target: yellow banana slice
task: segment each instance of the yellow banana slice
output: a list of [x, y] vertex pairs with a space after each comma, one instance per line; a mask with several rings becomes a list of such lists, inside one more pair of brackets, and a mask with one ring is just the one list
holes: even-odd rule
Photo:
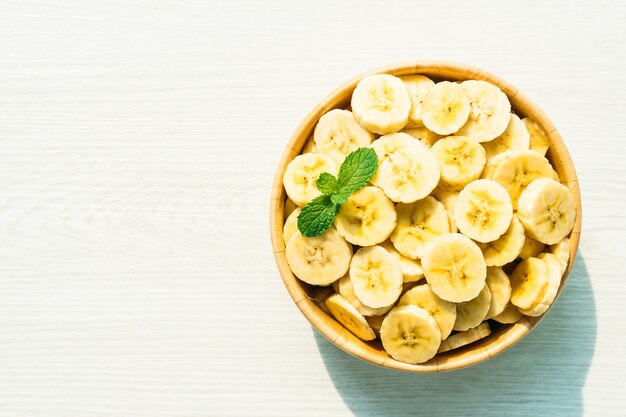
[[423, 127], [417, 127], [405, 129], [400, 132], [402, 133], [406, 133], [417, 139], [421, 142], [428, 147], [430, 147], [440, 139], [444, 137], [433, 132], [422, 126]]
[[549, 251], [556, 256], [561, 266], [561, 277], [565, 272], [569, 263], [570, 251], [570, 238], [565, 238], [558, 243], [550, 246]]
[[432, 152], [426, 148], [422, 146], [401, 149], [391, 153], [381, 162], [377, 176], [377, 184], [393, 202], [411, 203], [426, 197], [436, 187], [440, 177], [440, 167]]
[[500, 163], [513, 154], [514, 151], [505, 151], [505, 152], [498, 154], [494, 156], [489, 160], [488, 160], [482, 173], [480, 178], [487, 179], [493, 179], [493, 175], [496, 169]]
[[399, 131], [407, 124], [412, 107], [410, 95], [401, 79], [388, 74], [375, 74], [364, 78], [357, 85], [352, 95], [351, 104], [355, 118], [362, 127], [372, 132], [382, 135]]
[[425, 127], [434, 132], [441, 135], [448, 135], [456, 132], [466, 123], [470, 114], [470, 101], [467, 94], [461, 85], [452, 82], [444, 81], [436, 84], [430, 89], [424, 98], [421, 106], [422, 120]]
[[402, 290], [403, 276], [398, 262], [388, 251], [379, 246], [370, 246], [358, 250], [353, 257], [350, 263], [350, 278], [354, 292], [359, 300], [368, 307], [375, 308], [383, 308], [392, 305], [399, 297]]
[[443, 203], [448, 215], [449, 222], [450, 228], [450, 232], [455, 233], [458, 231], [454, 217], [454, 208], [456, 204], [458, 197], [459, 191], [447, 191], [440, 187], [436, 187], [433, 191], [431, 195], [435, 197], [439, 202]]
[[298, 231], [288, 240], [286, 247], [286, 258], [292, 272], [301, 280], [313, 285], [325, 286], [340, 278], [347, 273], [352, 255], [352, 247], [338, 233], [334, 227], [330, 227], [319, 237], [305, 237]]
[[425, 246], [430, 240], [438, 236], [449, 233], [449, 225], [448, 218], [445, 207], [433, 197], [429, 196], [412, 204], [403, 204], [401, 203], [396, 206], [398, 217], [396, 229], [392, 233], [390, 237], [395, 248], [403, 255], [414, 259], [422, 257]]
[[510, 198], [505, 189], [493, 180], [482, 179], [471, 182], [460, 193], [455, 208], [455, 222], [460, 231], [467, 236], [479, 242], [490, 242], [495, 240], [505, 233], [511, 224], [513, 209]]
[[298, 231], [297, 222], [297, 218], [301, 211], [301, 208], [298, 207], [290, 214], [286, 221], [284, 225], [283, 232], [283, 236], [285, 244], [287, 244], [292, 236]]
[[486, 282], [491, 294], [491, 303], [485, 318], [488, 319], [499, 315], [504, 312], [505, 309], [510, 300], [512, 288], [511, 287], [509, 278], [500, 267], [487, 267], [487, 275]]
[[414, 305], [393, 308], [387, 315], [383, 321], [380, 333], [381, 341], [386, 352], [396, 360], [413, 364], [422, 363], [434, 357], [441, 342], [441, 334], [434, 318], [425, 310]]
[[531, 236], [525, 235], [524, 245], [518, 257], [522, 259], [527, 259], [531, 257], [537, 257], [540, 253], [544, 252], [546, 245], [534, 239]]
[[440, 165], [441, 175], [439, 187], [448, 190], [460, 190], [469, 183], [479, 178], [486, 162], [485, 149], [478, 143], [469, 138], [461, 136], [450, 136], [436, 142], [431, 149]]
[[450, 334], [456, 321], [457, 311], [455, 304], [441, 299], [431, 291], [428, 285], [418, 285], [408, 290], [399, 300], [398, 306], [413, 305], [422, 308], [428, 312], [435, 320], [441, 333], [441, 339], [447, 338]]
[[487, 160], [490, 160], [498, 154], [506, 151], [527, 150], [530, 148], [530, 135], [525, 125], [516, 114], [511, 114], [509, 123], [505, 131], [499, 136], [493, 140], [482, 144], [486, 152], [486, 156]]
[[528, 308], [520, 308], [520, 312], [529, 316], [539, 316], [547, 310], [553, 302], [556, 297], [560, 285], [561, 277], [561, 266], [555, 255], [548, 253], [543, 253], [538, 256], [538, 259], [544, 261], [547, 267], [547, 283], [539, 299]]
[[297, 208], [300, 207], [294, 203], [291, 199], [287, 198], [285, 201], [284, 206], [284, 214], [285, 218], [288, 218], [293, 211]]
[[415, 282], [419, 281], [424, 278], [423, 269], [419, 260], [406, 257], [397, 250], [389, 240], [380, 245], [388, 251], [398, 262], [403, 275], [403, 279], [404, 283]]
[[461, 332], [455, 334], [442, 341], [437, 353], [442, 353], [462, 347], [484, 338], [491, 334], [491, 330], [489, 324], [485, 322], [474, 328]]
[[527, 232], [535, 239], [545, 244], [555, 244], [564, 239], [572, 231], [576, 216], [576, 207], [572, 193], [566, 186], [549, 178], [538, 178], [528, 185], [525, 190], [521, 193], [518, 204], [518, 215]]
[[542, 155], [545, 156], [549, 147], [549, 141], [545, 132], [535, 122], [528, 118], [521, 119], [526, 127], [530, 135], [530, 150], [537, 152]]
[[372, 308], [367, 306], [360, 302], [360, 301], [354, 292], [352, 284], [349, 275], [345, 275], [345, 276], [336, 281], [337, 292], [345, 299], [362, 315], [367, 317], [372, 316], [384, 315], [386, 313], [391, 309], [392, 305], [381, 308]]
[[517, 307], [510, 303], [505, 307], [502, 313], [496, 316], [492, 317], [492, 319], [500, 323], [505, 324], [511, 324], [516, 322], [520, 320], [523, 316]]
[[442, 235], [431, 240], [426, 247], [422, 261], [425, 277], [432, 291], [444, 300], [460, 303], [476, 298], [485, 286], [486, 278], [486, 266], [482, 253], [476, 244], [465, 236], [456, 233]]
[[486, 142], [494, 139], [502, 134], [505, 130], [510, 120], [511, 107], [507, 96], [496, 86], [485, 81], [469, 80], [459, 84], [465, 89], [470, 101], [470, 113], [466, 124], [457, 131], [457, 135], [467, 136], [479, 142]]
[[511, 299], [511, 303], [516, 306], [521, 310], [525, 309], [529, 309], [540, 302], [548, 287], [548, 269], [546, 264], [543, 260], [536, 258], [528, 258], [520, 263], [513, 272], [510, 279], [512, 290]]
[[422, 75], [415, 75], [408, 75], [400, 77], [400, 78], [404, 83], [411, 99], [412, 107], [409, 117], [409, 121], [406, 127], [416, 127], [423, 126], [421, 109], [423, 100], [428, 92], [435, 84], [432, 80]]
[[317, 152], [330, 156], [339, 166], [347, 155], [361, 147], [368, 147], [374, 139], [374, 135], [359, 125], [355, 119], [353, 113], [347, 110], [334, 109], [321, 116], [315, 128], [314, 132], [315, 148]]
[[487, 266], [502, 266], [515, 260], [520, 254], [525, 242], [525, 231], [522, 224], [515, 214], [513, 216], [512, 221], [506, 232], [496, 240], [486, 243], [477, 243], [483, 253], [485, 260]]
[[325, 301], [325, 305], [338, 322], [359, 338], [367, 341], [376, 339], [376, 335], [363, 316], [359, 314], [357, 310], [346, 300], [340, 294], [333, 294]]
[[298, 205], [302, 207], [315, 198], [321, 195], [315, 184], [321, 173], [327, 172], [333, 175], [337, 175], [338, 171], [337, 165], [329, 156], [318, 153], [309, 153], [297, 156], [288, 164], [283, 179], [283, 184], [289, 198]]
[[368, 186], [352, 194], [342, 206], [335, 220], [335, 225], [339, 234], [345, 238], [350, 243], [361, 246], [371, 246], [385, 241], [389, 236], [396, 226], [397, 217], [395, 207], [389, 198], [378, 187]]
[[[411, 136], [405, 133], [399, 132], [382, 136], [375, 140], [371, 145], [371, 148], [377, 153], [379, 168], [382, 163], [391, 153], [405, 148], [416, 147], [423, 149], [424, 147], [421, 143]], [[373, 185], [380, 186], [378, 178], [378, 170], [370, 181]]]
[[457, 315], [453, 330], [458, 331], [464, 331], [477, 326], [485, 319], [490, 308], [492, 297], [488, 286], [485, 285], [477, 297], [468, 301], [459, 303], [456, 305]]
[[526, 150], [528, 151], [514, 151], [502, 160], [492, 174], [492, 179], [499, 183], [506, 189], [510, 196], [514, 209], [517, 207], [517, 202], [521, 194], [530, 183], [534, 180], [541, 177], [552, 178], [553, 172], [552, 167], [547, 159], [534, 151]]

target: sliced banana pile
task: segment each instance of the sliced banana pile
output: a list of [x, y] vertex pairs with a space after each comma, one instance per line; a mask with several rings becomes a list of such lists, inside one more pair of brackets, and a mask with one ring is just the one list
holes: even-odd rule
[[[288, 164], [283, 180], [288, 199], [285, 204], [286, 220], [283, 231], [287, 261], [294, 275], [310, 285], [331, 286], [336, 292], [325, 301], [326, 310], [349, 331], [366, 342], [379, 338], [388, 354], [396, 360], [413, 364], [422, 363], [441, 353], [457, 349], [488, 337], [493, 325], [514, 323], [526, 316], [538, 316], [546, 312], [555, 299], [570, 259], [570, 235], [577, 215], [573, 194], [562, 182], [546, 156], [550, 146], [546, 133], [532, 120], [513, 113], [509, 99], [497, 86], [478, 80], [436, 82], [420, 74], [397, 77], [381, 73], [361, 79], [353, 93], [349, 110], [335, 109], [322, 116], [301, 153]], [[336, 175], [345, 157], [359, 147], [372, 147], [378, 158], [379, 166], [369, 185], [352, 194], [338, 209], [333, 225], [318, 237], [304, 237], [297, 228], [301, 207], [320, 195], [315, 183], [322, 172]]]

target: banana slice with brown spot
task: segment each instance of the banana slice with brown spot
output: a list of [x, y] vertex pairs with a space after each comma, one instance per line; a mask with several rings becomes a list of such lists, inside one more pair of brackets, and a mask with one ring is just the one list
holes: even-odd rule
[[476, 244], [464, 235], [456, 233], [443, 235], [433, 239], [427, 244], [422, 261], [425, 277], [432, 291], [444, 300], [460, 303], [476, 298], [485, 286], [486, 278], [486, 266], [482, 253]]
[[434, 318], [425, 310], [414, 305], [407, 305], [392, 309], [387, 315], [383, 321], [380, 333], [381, 341], [386, 352], [396, 360], [412, 364], [423, 363], [434, 357], [441, 342], [441, 333]]
[[339, 234], [345, 238], [350, 243], [361, 246], [371, 246], [385, 241], [396, 227], [397, 217], [395, 208], [391, 200], [378, 187], [368, 186], [352, 194], [340, 208], [335, 220], [335, 225]]
[[469, 80], [461, 83], [469, 98], [470, 104], [470, 113], [467, 122], [455, 133], [458, 135], [467, 136], [479, 142], [486, 142], [494, 139], [499, 136], [504, 132], [510, 121], [511, 105], [506, 95], [496, 86], [485, 81]]
[[449, 233], [449, 226], [448, 217], [444, 206], [433, 197], [429, 196], [412, 204], [398, 204], [396, 207], [398, 218], [396, 229], [392, 233], [390, 237], [394, 247], [403, 255], [415, 259], [422, 257], [426, 244], [435, 237]]

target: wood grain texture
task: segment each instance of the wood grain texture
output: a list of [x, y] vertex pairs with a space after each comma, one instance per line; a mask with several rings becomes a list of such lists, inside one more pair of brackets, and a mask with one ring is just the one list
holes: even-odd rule
[[[626, 183], [624, 120], [626, 53], [626, 7], [621, 1], [431, 2], [293, 2], [132, 0], [127, 2], [60, 0], [32, 2], [7, 0], [0, 3], [0, 417], [253, 416], [506, 415], [621, 416], [626, 405], [622, 384], [626, 371], [625, 279]], [[406, 375], [383, 370], [350, 357], [315, 333], [287, 295], [273, 261], [267, 218], [272, 177], [286, 142], [308, 111], [338, 84], [365, 70], [389, 63], [418, 58], [449, 59], [476, 65], [503, 77], [521, 89], [548, 114], [566, 142], [576, 166], [585, 214], [578, 258], [565, 290], [548, 317], [521, 343], [491, 361], [456, 373], [437, 375]]]

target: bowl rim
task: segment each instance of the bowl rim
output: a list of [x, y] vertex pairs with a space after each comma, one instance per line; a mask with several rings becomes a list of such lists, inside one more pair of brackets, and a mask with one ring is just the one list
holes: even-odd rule
[[[562, 138], [554, 125], [543, 111], [515, 86], [501, 78], [480, 68], [458, 62], [441, 60], [414, 60], [387, 65], [363, 73], [340, 85], [315, 106], [298, 125], [284, 149], [274, 177], [270, 202], [270, 233], [275, 261], [284, 284], [297, 307], [316, 330], [337, 347], [358, 358], [385, 368], [414, 373], [426, 373], [443, 372], [462, 369], [485, 361], [501, 353], [520, 341], [546, 316], [559, 297], [569, 276], [575, 259], [580, 238], [582, 222], [582, 211], [579, 185], [573, 162]], [[471, 79], [484, 80], [496, 85], [507, 95], [517, 115], [529, 117], [544, 129], [550, 142], [548, 157], [561, 178], [561, 182], [573, 192], [577, 210], [576, 222], [570, 236], [570, 258], [556, 297], [550, 308], [539, 317], [524, 317], [514, 324], [503, 326], [502, 331], [494, 332], [486, 338], [462, 348], [437, 355], [426, 363], [416, 365], [399, 362], [353, 335], [318, 306], [315, 300], [306, 293], [301, 282], [292, 273], [287, 263], [282, 232], [286, 194], [281, 182], [287, 165], [301, 150], [321, 115], [332, 109], [337, 108], [349, 98], [357, 83], [367, 75], [386, 73], [397, 76], [413, 74], [422, 74], [433, 78], [456, 80]], [[559, 165], [560, 173], [555, 165]]]

